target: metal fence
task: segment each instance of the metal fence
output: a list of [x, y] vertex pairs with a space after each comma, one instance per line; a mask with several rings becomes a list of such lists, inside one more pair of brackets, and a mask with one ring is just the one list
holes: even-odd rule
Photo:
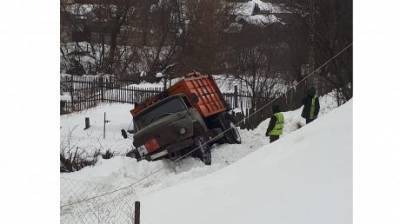
[[[110, 78], [80, 78], [66, 77], [61, 80], [61, 91], [64, 93], [68, 93], [69, 100], [61, 100], [60, 111], [63, 114], [80, 111], [94, 107], [103, 102], [108, 103], [116, 102], [121, 103], [128, 103], [132, 104], [136, 102], [139, 103], [146, 99], [162, 92], [164, 88], [152, 87], [145, 88], [141, 87], [138, 87], [130, 81], [121, 81]], [[227, 103], [233, 108], [240, 108], [245, 109], [251, 106], [251, 94], [240, 94], [236, 91], [233, 93], [223, 93], [223, 96]]]
[[111, 102], [128, 103], [132, 104], [135, 102], [140, 102], [147, 98], [162, 92], [162, 88], [138, 88], [130, 81], [120, 81], [110, 77], [108, 78], [101, 77], [97, 78], [82, 78], [66, 77], [61, 80], [61, 91], [68, 94], [69, 100], [61, 100], [60, 105], [60, 112], [63, 114], [85, 110], [96, 106], [100, 103], [113, 103]]
[[[163, 92], [163, 88], [151, 87], [143, 88], [133, 84], [131, 81], [122, 81], [111, 78], [64, 77], [61, 81], [61, 92], [68, 94], [69, 98], [68, 100], [61, 100], [60, 105], [60, 110], [61, 114], [65, 114], [85, 110], [96, 106], [100, 103], [111, 103], [115, 102], [120, 103], [128, 103], [133, 104], [142, 102], [148, 98]], [[242, 111], [245, 112], [247, 108], [251, 107], [251, 94], [239, 94], [236, 87], [234, 93], [224, 93], [222, 94], [225, 100], [231, 108], [237, 108]]]

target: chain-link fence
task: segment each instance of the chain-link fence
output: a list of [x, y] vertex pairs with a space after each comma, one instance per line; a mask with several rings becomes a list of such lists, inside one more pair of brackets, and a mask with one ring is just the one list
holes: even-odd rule
[[120, 189], [116, 190], [112, 185], [106, 185], [100, 183], [61, 178], [61, 191], [60, 220], [60, 224], [133, 224], [135, 220], [135, 202], [137, 199], [136, 194], [133, 188]]

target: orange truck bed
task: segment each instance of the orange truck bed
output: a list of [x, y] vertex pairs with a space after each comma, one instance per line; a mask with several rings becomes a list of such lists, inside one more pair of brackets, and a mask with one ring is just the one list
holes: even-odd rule
[[[188, 98], [191, 103], [199, 112], [204, 118], [220, 113], [227, 110], [226, 105], [223, 98], [221, 93], [212, 76], [208, 75], [203, 75], [199, 73], [188, 73], [185, 78], [179, 81], [170, 87], [166, 91], [167, 95], [170, 96], [180, 94], [185, 94]], [[142, 110], [165, 97], [165, 92], [163, 97], [162, 94], [152, 97], [137, 105], [135, 107], [131, 112], [133, 116], [134, 116], [141, 112]], [[192, 99], [194, 94], [197, 98], [197, 100]]]

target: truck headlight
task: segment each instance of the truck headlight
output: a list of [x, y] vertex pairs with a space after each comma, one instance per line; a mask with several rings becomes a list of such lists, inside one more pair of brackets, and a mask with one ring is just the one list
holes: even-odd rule
[[144, 145], [146, 149], [147, 152], [150, 153], [157, 151], [160, 147], [160, 146], [157, 140], [155, 139], [157, 138], [152, 138], [148, 140], [147, 140]]
[[180, 128], [179, 132], [182, 136], [183, 135], [186, 133], [186, 129], [182, 127], [183, 128]]

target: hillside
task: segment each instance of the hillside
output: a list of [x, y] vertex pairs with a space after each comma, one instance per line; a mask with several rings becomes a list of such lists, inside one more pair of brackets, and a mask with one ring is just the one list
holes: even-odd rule
[[352, 101], [349, 102], [325, 116], [273, 144], [267, 145], [230, 166], [208, 175], [146, 196], [142, 198], [143, 223], [149, 224], [156, 223], [263, 223], [339, 223], [343, 224], [352, 223]]
[[[308, 126], [297, 131], [299, 125], [305, 125], [301, 115], [301, 108], [296, 110], [284, 112], [285, 120], [285, 125], [283, 137], [278, 143], [270, 144], [265, 136], [265, 132], [269, 119], [263, 122], [255, 130], [239, 130], [242, 137], [242, 144], [233, 144], [215, 145], [212, 150], [213, 161], [211, 166], [205, 166], [200, 160], [193, 158], [187, 158], [176, 164], [166, 160], [152, 162], [142, 161], [138, 162], [134, 159], [117, 154], [114, 158], [104, 160], [100, 157], [94, 166], [89, 166], [75, 172], [61, 174], [61, 193], [60, 198], [62, 206], [84, 200], [80, 203], [62, 207], [61, 218], [61, 223], [73, 223], [78, 222], [82, 212], [92, 210], [104, 212], [105, 222], [116, 219], [121, 222], [119, 218], [122, 214], [127, 217], [131, 217], [133, 211], [130, 207], [134, 200], [150, 200], [150, 204], [143, 202], [144, 210], [151, 209], [152, 203], [156, 203], [158, 196], [153, 199], [148, 199], [153, 194], [163, 194], [165, 188], [167, 192], [186, 183], [195, 183], [202, 179], [217, 175], [222, 178], [215, 183], [224, 184], [225, 180], [218, 173], [227, 172], [227, 187], [232, 182], [229, 178], [243, 178], [239, 175], [247, 175], [255, 172], [244, 166], [243, 171], [230, 173], [223, 170], [242, 169], [229, 167], [235, 167], [251, 158], [258, 158], [266, 152], [265, 156], [274, 155], [275, 147], [279, 147], [276, 152], [285, 152], [284, 156], [299, 157], [300, 161], [307, 156], [319, 159], [319, 154], [313, 155], [313, 151], [307, 151], [297, 156], [296, 148], [309, 144], [316, 137], [304, 138], [309, 135]], [[104, 150], [110, 148], [122, 152], [130, 148], [131, 140], [121, 138], [118, 130], [127, 125], [126, 120], [129, 114], [125, 112], [132, 106], [125, 104], [105, 104], [84, 112], [61, 116], [62, 130], [61, 136], [68, 143], [89, 153], [94, 149], [100, 147]], [[331, 112], [337, 107], [333, 93], [320, 97], [321, 110], [319, 120], [325, 121], [325, 117], [331, 117]], [[101, 127], [97, 123], [103, 120], [103, 111], [107, 111], [108, 117], [111, 121], [108, 128], [107, 139], [101, 139]], [[269, 167], [265, 168], [258, 170], [262, 172], [258, 178], [268, 180], [274, 172], [281, 173]], [[93, 121], [93, 126], [87, 134], [83, 129], [83, 120], [84, 116], [90, 116]], [[274, 166], [281, 161], [278, 157], [272, 157], [264, 163], [269, 163]], [[309, 126], [319, 125], [310, 132], [316, 132], [321, 126], [318, 121]], [[96, 214], [85, 214], [86, 219], [96, 219]], [[245, 182], [249, 181], [250, 186], [255, 184], [255, 179], [248, 180], [244, 178]], [[286, 179], [293, 178], [293, 182], [298, 180], [298, 176], [290, 177], [286, 175]], [[351, 117], [344, 119], [351, 127]], [[107, 193], [120, 188], [124, 189], [111, 194]], [[182, 194], [175, 192], [176, 196], [167, 196], [181, 198]], [[98, 195], [105, 195], [93, 200], [87, 200]], [[277, 175], [270, 180], [276, 182]], [[276, 192], [277, 186], [270, 191]], [[347, 128], [345, 134], [352, 131]], [[152, 217], [149, 223], [154, 223]], [[125, 210], [117, 209], [122, 206]], [[335, 135], [335, 131], [329, 134]], [[314, 167], [320, 167], [317, 163]], [[269, 174], [263, 172], [269, 170]], [[130, 186], [134, 184], [133, 188], [126, 186]], [[330, 118], [332, 121], [337, 118]], [[161, 208], [156, 206], [156, 210]], [[254, 189], [246, 189], [250, 191]]]
[[[91, 156], [97, 150], [105, 151], [110, 150], [117, 154], [114, 158], [107, 160], [100, 159], [95, 165], [86, 167], [76, 172], [61, 174], [61, 200], [62, 204], [103, 193], [119, 187], [127, 185], [142, 178], [157, 169], [162, 168], [162, 173], [141, 183], [135, 188], [136, 194], [140, 195], [144, 192], [152, 192], [205, 175], [230, 165], [247, 155], [269, 144], [268, 138], [264, 135], [270, 119], [265, 120], [254, 130], [239, 130], [242, 137], [242, 144], [238, 145], [234, 144], [214, 145], [212, 152], [213, 161], [211, 166], [205, 166], [200, 160], [189, 157], [175, 165], [169, 161], [138, 162], [132, 158], [123, 156], [132, 147], [132, 139], [123, 139], [119, 129], [128, 128], [131, 117], [129, 111], [133, 106], [129, 104], [104, 104], [83, 112], [69, 114], [61, 116], [61, 149], [78, 149], [84, 155]], [[298, 128], [298, 125], [304, 125], [304, 121], [301, 117], [301, 108], [296, 110], [284, 112], [285, 120], [285, 126], [283, 136], [289, 135]], [[324, 117], [337, 107], [333, 93], [320, 97], [321, 106], [320, 117]], [[107, 139], [102, 139], [103, 118], [103, 112], [107, 112], [107, 118], [110, 122], [107, 126]], [[92, 126], [89, 130], [84, 130], [84, 117], [90, 117]]]

